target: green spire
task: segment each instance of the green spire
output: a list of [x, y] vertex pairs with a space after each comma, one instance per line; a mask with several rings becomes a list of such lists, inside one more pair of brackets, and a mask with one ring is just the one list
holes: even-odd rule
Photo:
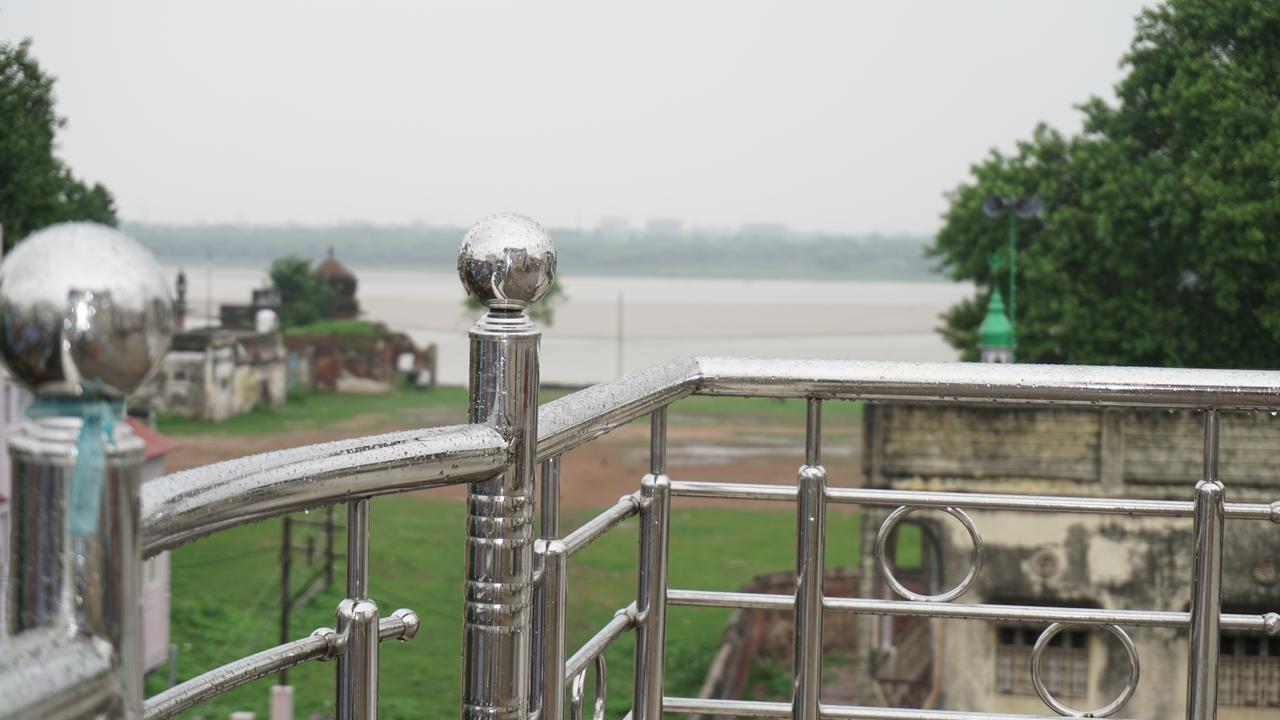
[[984, 347], [1012, 347], [1014, 339], [1014, 330], [1005, 312], [1005, 308], [1002, 296], [998, 288], [991, 293], [986, 315], [979, 329], [980, 345]]

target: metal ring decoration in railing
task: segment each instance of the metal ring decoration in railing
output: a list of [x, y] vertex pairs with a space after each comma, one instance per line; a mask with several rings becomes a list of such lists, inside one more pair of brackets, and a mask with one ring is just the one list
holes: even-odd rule
[[[602, 652], [594, 657], [595, 673], [595, 696], [593, 706], [592, 720], [604, 720], [605, 716], [607, 693], [607, 666], [604, 654]], [[582, 709], [587, 671], [585, 668], [573, 676], [570, 689], [570, 720], [582, 720]]]
[[1119, 625], [1105, 624], [1099, 626], [1114, 635], [1125, 649], [1130, 667], [1130, 671], [1126, 684], [1118, 696], [1108, 704], [1099, 709], [1086, 711], [1073, 708], [1062, 703], [1054, 697], [1043, 681], [1041, 663], [1043, 652], [1053, 638], [1064, 629], [1080, 626], [1089, 627], [1081, 623], [1054, 623], [1045, 629], [1034, 644], [1030, 659], [1032, 681], [1035, 691], [1047, 705], [1062, 716], [1078, 718], [1103, 718], [1111, 716], [1127, 703], [1137, 688], [1140, 676], [1140, 666], [1138, 653], [1131, 637]]
[[981, 535], [971, 517], [961, 509], [954, 507], [944, 507], [936, 508], [956, 518], [964, 527], [971, 538], [973, 550], [970, 568], [964, 578], [951, 590], [935, 595], [927, 595], [914, 592], [904, 586], [895, 576], [887, 557], [887, 541], [893, 530], [904, 517], [914, 511], [922, 508], [918, 506], [901, 506], [889, 514], [880, 526], [875, 539], [874, 552], [882, 578], [900, 596], [914, 601], [927, 602], [948, 602], [961, 596], [969, 589], [981, 571], [984, 559], [984, 546]]

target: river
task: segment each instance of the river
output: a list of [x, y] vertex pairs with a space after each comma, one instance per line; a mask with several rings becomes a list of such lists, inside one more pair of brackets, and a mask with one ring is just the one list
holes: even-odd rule
[[[958, 354], [936, 334], [940, 312], [974, 292], [971, 285], [942, 282], [864, 282], [615, 277], [564, 277], [566, 300], [557, 307], [552, 326], [544, 328], [541, 373], [544, 384], [578, 385], [602, 381], [679, 356], [704, 355], [927, 361], [956, 360]], [[460, 283], [454, 274], [352, 267], [359, 281], [357, 296], [364, 316], [409, 334], [418, 344], [435, 343], [439, 349], [439, 382], [446, 384], [467, 383], [467, 331], [476, 317], [464, 308]], [[251, 289], [265, 284], [265, 271], [234, 266], [188, 266], [188, 303], [193, 316], [207, 316], [210, 303], [248, 303]], [[178, 266], [166, 265], [166, 273], [174, 278]]]

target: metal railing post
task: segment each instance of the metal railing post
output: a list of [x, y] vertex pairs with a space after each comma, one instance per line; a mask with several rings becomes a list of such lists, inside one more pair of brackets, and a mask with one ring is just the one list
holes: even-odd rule
[[539, 535], [545, 539], [556, 538], [560, 537], [560, 487], [561, 457], [557, 455], [542, 462], [541, 471], [540, 502], [541, 500]]
[[535, 552], [541, 560], [542, 573], [540, 586], [539, 625], [537, 656], [540, 660], [540, 667], [538, 695], [540, 712], [539, 720], [562, 720], [564, 705], [566, 647], [565, 634], [565, 616], [567, 605], [567, 569], [568, 549], [564, 542], [558, 539], [540, 539], [535, 544]]
[[1203, 478], [1195, 487], [1194, 528], [1195, 545], [1191, 611], [1187, 701], [1187, 720], [1213, 720], [1216, 716], [1218, 679], [1217, 672], [1220, 638], [1221, 595], [1225, 501], [1224, 486], [1218, 478], [1219, 434], [1219, 411], [1206, 409], [1204, 427], [1204, 465]]
[[[291, 576], [293, 550], [292, 543], [292, 519], [287, 515], [282, 518], [282, 541], [280, 557], [280, 569], [281, 573], [280, 590], [280, 614], [279, 643], [283, 644], [291, 640], [290, 627], [290, 620], [292, 599]], [[288, 685], [288, 675], [287, 670], [282, 670], [277, 677], [277, 684], [281, 686]]]
[[539, 375], [538, 356], [540, 332], [525, 314], [526, 307], [541, 298], [554, 283], [555, 253], [551, 239], [537, 223], [522, 216], [507, 214], [488, 217], [468, 230], [459, 252], [459, 277], [470, 295], [489, 309], [470, 332], [470, 422], [491, 424], [508, 438], [511, 452], [502, 473], [469, 486], [465, 568], [462, 717], [476, 720], [523, 720], [530, 715], [531, 686], [534, 478], [536, 464]]
[[[546, 603], [545, 594], [554, 591], [554, 586], [549, 584], [545, 578], [537, 584], [534, 592], [533, 619], [533, 651], [531, 659], [531, 688], [530, 709], [535, 712], [542, 707], [541, 701], [544, 685], [545, 634], [547, 625]], [[559, 501], [560, 457], [556, 456], [542, 462], [539, 489], [540, 515], [538, 537], [543, 540], [559, 538]], [[535, 571], [543, 572], [544, 554], [535, 542]]]
[[347, 598], [340, 603], [336, 611], [335, 630], [344, 642], [335, 666], [335, 712], [338, 720], [376, 720], [378, 712], [379, 658], [379, 612], [376, 603], [369, 598], [369, 498], [359, 498], [347, 502]]
[[635, 649], [635, 674], [633, 720], [660, 720], [662, 716], [665, 658], [666, 604], [670, 509], [670, 480], [666, 473], [666, 445], [667, 411], [665, 407], [653, 412], [651, 418], [650, 471], [641, 482], [640, 543], [637, 602], [637, 633]]
[[805, 462], [798, 472], [796, 577], [795, 594], [794, 657], [792, 717], [798, 720], [818, 720], [821, 684], [824, 562], [826, 515], [826, 472], [820, 463], [821, 415], [821, 400], [810, 398], [807, 405]]
[[[123, 399], [139, 387], [163, 361], [174, 326], [173, 302], [164, 275], [148, 251], [114, 229], [87, 223], [68, 223], [50, 227], [22, 241], [0, 266], [0, 304], [4, 318], [0, 352], [13, 378], [36, 393], [29, 412], [32, 422], [17, 427], [8, 438], [12, 475], [8, 594], [0, 646], [0, 716], [50, 719], [97, 716], [133, 720], [143, 717], [141, 474], [145, 443], [126, 425]], [[30, 672], [43, 661], [51, 670]]]

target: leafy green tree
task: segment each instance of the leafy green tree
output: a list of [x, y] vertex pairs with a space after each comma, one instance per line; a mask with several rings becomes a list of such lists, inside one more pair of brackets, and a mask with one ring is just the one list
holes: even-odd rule
[[117, 222], [113, 198], [108, 190], [98, 183], [91, 187], [76, 179], [55, 154], [57, 130], [65, 125], [65, 120], [56, 115], [53, 88], [55, 79], [43, 71], [30, 53], [30, 39], [16, 44], [0, 42], [0, 222], [3, 226], [6, 249], [36, 230], [54, 223], [71, 220], [90, 220], [114, 226]]
[[1007, 281], [991, 275], [986, 259], [1007, 244], [1007, 225], [984, 216], [980, 206], [986, 194], [1040, 193], [1048, 209], [1041, 219], [1019, 222], [1017, 334], [1020, 361], [1218, 367], [1280, 367], [1280, 4], [1265, 0], [1173, 0], [1141, 14], [1114, 105], [1094, 97], [1080, 107], [1085, 117], [1083, 132], [1069, 137], [1042, 125], [1010, 155], [994, 152], [971, 168], [972, 178], [951, 193], [943, 227], [929, 252], [953, 278], [977, 282], [984, 289], [944, 315], [943, 335], [970, 360], [977, 356], [976, 333], [991, 285]]
[[337, 302], [336, 292], [327, 280], [316, 273], [309, 259], [292, 255], [272, 261], [269, 273], [272, 285], [281, 296], [281, 323], [287, 327], [301, 326], [332, 316]]

